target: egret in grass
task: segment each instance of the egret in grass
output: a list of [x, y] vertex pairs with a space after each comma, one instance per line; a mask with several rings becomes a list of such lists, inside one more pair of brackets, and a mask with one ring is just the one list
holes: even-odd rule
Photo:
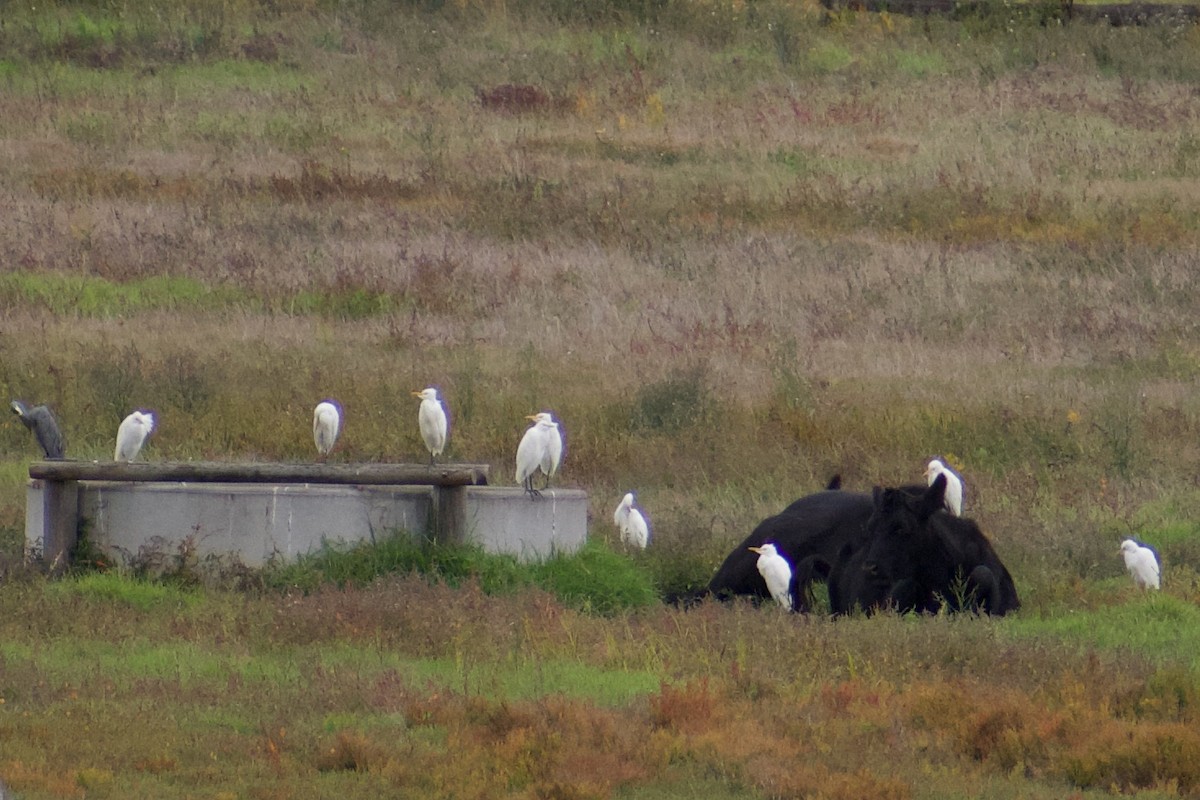
[[318, 404], [314, 409], [313, 426], [313, 432], [316, 448], [321, 459], [326, 458], [334, 446], [338, 437], [341, 425], [341, 413], [338, 405], [333, 400], [327, 400]]
[[11, 404], [11, 410], [34, 435], [46, 458], [51, 459], [64, 459], [65, 447], [64, 440], [57, 422], [53, 414], [46, 405], [39, 405], [29, 409], [21, 400], [13, 400]]
[[758, 570], [762, 576], [772, 597], [780, 606], [789, 611], [793, 609], [790, 587], [792, 576], [792, 570], [790, 564], [778, 551], [776, 545], [765, 542], [762, 546], [748, 548], [753, 552], [758, 553], [757, 566]]
[[430, 454], [430, 464], [434, 465], [436, 456], [441, 455], [445, 447], [448, 435], [448, 420], [444, 406], [438, 395], [436, 388], [430, 387], [420, 391], [412, 391], [411, 394], [421, 400], [418, 413], [418, 423], [421, 436]]
[[1132, 539], [1124, 539], [1121, 544], [1119, 551], [1123, 556], [1125, 564], [1135, 583], [1141, 589], [1160, 589], [1160, 567], [1157, 557], [1152, 549], [1140, 545]]
[[114, 457], [114, 461], [122, 461], [131, 462], [136, 459], [147, 438], [154, 428], [155, 422], [152, 412], [134, 411], [123, 420], [118, 429]]
[[614, 522], [620, 534], [622, 542], [627, 545], [634, 545], [643, 550], [648, 546], [649, 534], [648, 524], [642, 512], [634, 506], [635, 496], [634, 492], [629, 492], [624, 495], [614, 513]]
[[945, 475], [946, 485], [944, 496], [944, 501], [947, 509], [956, 516], [962, 516], [963, 488], [961, 479], [940, 460], [935, 458], [928, 463], [924, 475], [927, 480], [928, 485], [932, 485], [939, 475]]
[[563, 446], [559, 425], [548, 412], [541, 412], [525, 417], [534, 423], [527, 429], [518, 446], [516, 458], [516, 480], [523, 485], [530, 498], [540, 496], [540, 492], [533, 487], [533, 476], [540, 469], [546, 476], [545, 489], [561, 462]]

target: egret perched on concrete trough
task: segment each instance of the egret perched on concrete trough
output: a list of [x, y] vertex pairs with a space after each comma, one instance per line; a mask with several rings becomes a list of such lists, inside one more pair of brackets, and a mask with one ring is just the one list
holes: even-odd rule
[[320, 403], [315, 407], [313, 421], [313, 432], [315, 444], [319, 455], [322, 459], [328, 456], [335, 444], [339, 434], [341, 423], [341, 412], [335, 401], [327, 400]]
[[956, 516], [962, 517], [963, 487], [961, 479], [940, 460], [935, 458], [929, 462], [924, 474], [930, 487], [939, 475], [946, 475], [946, 486], [944, 494], [944, 501], [948, 510]]
[[64, 458], [65, 447], [63, 437], [54, 415], [46, 405], [39, 405], [29, 409], [22, 401], [14, 400], [11, 404], [11, 409], [28, 429], [33, 432], [46, 458], [51, 459], [60, 459]]
[[550, 479], [557, 470], [562, 458], [563, 443], [559, 425], [547, 411], [525, 417], [534, 423], [524, 434], [518, 446], [516, 458], [516, 480], [522, 484], [531, 498], [540, 496], [540, 492], [533, 487], [533, 476], [539, 468], [546, 477], [545, 489], [549, 486]]
[[1140, 545], [1132, 539], [1124, 539], [1121, 544], [1119, 551], [1123, 556], [1125, 564], [1135, 583], [1141, 589], [1160, 589], [1160, 566], [1154, 551], [1147, 547]]
[[155, 421], [152, 412], [134, 411], [123, 420], [118, 429], [114, 460], [131, 462], [136, 458], [149, 434], [154, 430]]
[[423, 440], [430, 453], [430, 464], [434, 465], [436, 456], [441, 455], [445, 447], [448, 435], [448, 419], [443, 403], [439, 398], [436, 388], [430, 387], [423, 390], [410, 392], [413, 396], [421, 399], [418, 415], [418, 425]]
[[792, 569], [788, 562], [778, 551], [775, 545], [770, 542], [757, 547], [750, 547], [749, 550], [759, 554], [757, 561], [757, 567], [765, 582], [772, 597], [780, 606], [789, 611], [793, 609], [790, 587], [792, 576]]
[[628, 492], [624, 496], [614, 512], [614, 522], [619, 531], [622, 542], [627, 545], [632, 544], [643, 550], [648, 546], [649, 532], [647, 521], [641, 511], [633, 505], [635, 498], [634, 492]]

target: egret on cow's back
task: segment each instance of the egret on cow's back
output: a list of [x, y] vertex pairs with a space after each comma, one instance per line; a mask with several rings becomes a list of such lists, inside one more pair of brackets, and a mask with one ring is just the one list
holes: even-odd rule
[[932, 486], [935, 480], [940, 476], [945, 476], [946, 484], [944, 495], [944, 502], [947, 509], [956, 516], [962, 517], [963, 499], [963, 485], [960, 477], [946, 466], [942, 460], [935, 458], [929, 462], [924, 474], [928, 485]]

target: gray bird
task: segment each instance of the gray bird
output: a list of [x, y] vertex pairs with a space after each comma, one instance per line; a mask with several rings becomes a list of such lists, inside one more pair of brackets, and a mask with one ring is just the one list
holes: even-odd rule
[[33, 432], [46, 457], [50, 459], [64, 459], [64, 441], [57, 422], [49, 408], [44, 405], [38, 405], [31, 409], [26, 407], [24, 403], [15, 399], [11, 404], [11, 409], [28, 429]]

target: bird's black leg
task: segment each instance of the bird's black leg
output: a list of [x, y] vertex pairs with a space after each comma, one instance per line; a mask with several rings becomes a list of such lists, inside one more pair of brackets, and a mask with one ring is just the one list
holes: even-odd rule
[[531, 499], [540, 498], [542, 493], [533, 487], [533, 478], [531, 474], [525, 481], [525, 489], [530, 498]]

